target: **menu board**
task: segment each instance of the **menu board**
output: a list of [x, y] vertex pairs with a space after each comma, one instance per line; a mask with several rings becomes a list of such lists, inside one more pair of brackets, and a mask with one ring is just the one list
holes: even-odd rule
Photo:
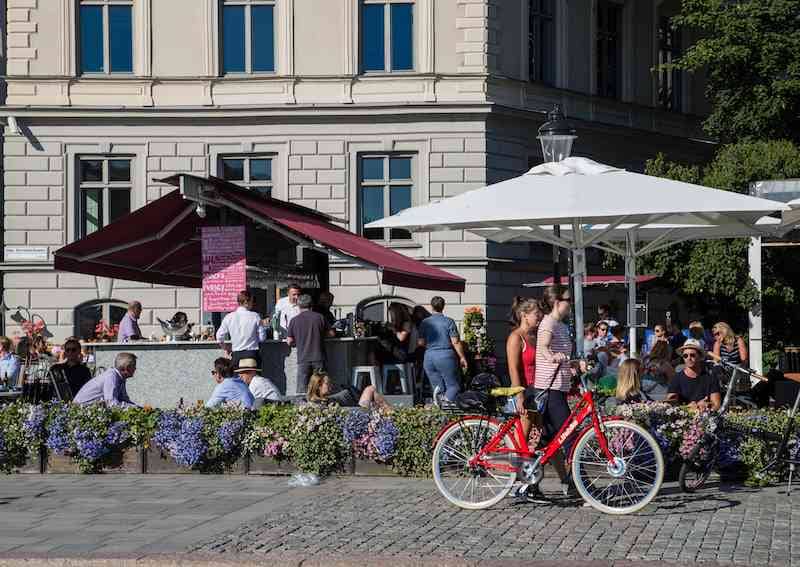
[[226, 227], [202, 227], [202, 259], [203, 277], [202, 281], [203, 299], [203, 310], [207, 312], [228, 312], [233, 311], [238, 307], [237, 298], [238, 293], [246, 288], [245, 226], [228, 226]]

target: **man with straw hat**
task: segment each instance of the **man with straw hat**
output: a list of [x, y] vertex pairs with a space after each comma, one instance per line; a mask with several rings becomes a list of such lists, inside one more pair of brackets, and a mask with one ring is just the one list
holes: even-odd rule
[[698, 340], [691, 338], [685, 341], [677, 350], [685, 365], [683, 370], [677, 373], [670, 382], [668, 390], [667, 401], [686, 404], [700, 411], [720, 409], [721, 401], [720, 385], [717, 378], [707, 371], [705, 365], [706, 351]]
[[249, 358], [240, 360], [238, 368], [234, 370], [248, 387], [256, 402], [260, 400], [271, 402], [279, 402], [283, 400], [280, 392], [275, 384], [270, 380], [259, 375], [259, 370], [257, 360]]

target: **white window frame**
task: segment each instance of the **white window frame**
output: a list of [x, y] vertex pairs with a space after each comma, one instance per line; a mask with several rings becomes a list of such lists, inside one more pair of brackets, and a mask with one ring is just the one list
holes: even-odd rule
[[[358, 40], [358, 67], [362, 75], [405, 74], [412, 74], [417, 72], [419, 59], [418, 36], [418, 25], [420, 7], [418, 0], [358, 0], [357, 8], [359, 15]], [[364, 70], [364, 63], [361, 59], [363, 51], [363, 36], [362, 32], [363, 24], [361, 20], [361, 5], [384, 5], [384, 70]], [[412, 4], [412, 69], [393, 70], [391, 58], [392, 52], [391, 31], [391, 4]]]
[[[272, 76], [277, 74], [279, 63], [279, 14], [277, 0], [219, 0], [219, 73], [222, 77], [229, 76], [233, 77], [249, 75], [262, 76]], [[252, 27], [251, 6], [273, 6], [273, 71], [252, 71]], [[245, 70], [241, 72], [225, 72], [224, 67], [224, 6], [244, 6], [245, 18], [244, 22], [245, 30]]]
[[[390, 217], [391, 211], [391, 187], [396, 186], [406, 186], [411, 185], [411, 200], [410, 207], [414, 206], [418, 186], [417, 163], [417, 155], [412, 152], [398, 151], [396, 152], [363, 152], [358, 154], [357, 159], [358, 166], [357, 177], [358, 181], [357, 188], [357, 208], [358, 212], [357, 223], [359, 235], [364, 236], [364, 230], [362, 218], [363, 205], [362, 192], [363, 187], [380, 187], [384, 188], [383, 202], [384, 218]], [[362, 160], [370, 158], [382, 158], [384, 162], [384, 180], [362, 180]], [[390, 176], [390, 158], [410, 158], [411, 180], [392, 180]], [[391, 239], [391, 229], [383, 229], [385, 236], [381, 239], [369, 239], [373, 241], [388, 245], [400, 245], [414, 243], [414, 235], [409, 231], [410, 237], [406, 239]]]
[[[76, 156], [76, 223], [75, 240], [86, 237], [85, 230], [83, 200], [83, 190], [93, 190], [98, 189], [102, 191], [103, 208], [102, 213], [102, 225], [98, 230], [108, 225], [110, 221], [109, 209], [110, 203], [110, 192], [116, 189], [129, 189], [129, 212], [134, 211], [134, 191], [136, 175], [135, 170], [135, 156], [127, 154], [113, 155], [98, 155], [82, 154]], [[108, 161], [126, 160], [130, 162], [130, 180], [126, 182], [109, 180], [109, 172]], [[98, 182], [83, 182], [81, 176], [81, 165], [83, 161], [102, 161], [102, 179]]]
[[[77, 73], [82, 76], [87, 77], [126, 76], [132, 76], [136, 74], [137, 66], [137, 44], [136, 40], [137, 28], [136, 0], [78, 0], [76, 15], [78, 27], [76, 50], [78, 54], [77, 63]], [[81, 35], [80, 30], [80, 7], [87, 5], [102, 6], [103, 16], [103, 72], [85, 72], [81, 71], [83, 55], [80, 48]], [[131, 42], [132, 62], [131, 71], [119, 72], [121, 71], [111, 72], [110, 59], [109, 6], [129, 6], [131, 10]]]
[[[233, 154], [219, 154], [217, 157], [217, 170], [219, 177], [234, 184], [250, 189], [261, 187], [269, 187], [271, 197], [276, 199], [275, 192], [275, 179], [276, 155], [272, 153], [235, 153]], [[250, 180], [250, 161], [254, 159], [268, 159], [271, 163], [271, 179], [268, 181]], [[224, 170], [222, 162], [227, 159], [245, 160], [243, 171], [244, 181], [228, 180], [223, 177]]]

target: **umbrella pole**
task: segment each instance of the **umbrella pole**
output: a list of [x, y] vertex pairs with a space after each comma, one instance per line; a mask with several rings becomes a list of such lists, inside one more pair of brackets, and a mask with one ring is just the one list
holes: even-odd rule
[[629, 329], [629, 349], [630, 357], [633, 358], [638, 355], [636, 319], [636, 244], [634, 235], [628, 232], [626, 239], [625, 274], [628, 291], [628, 299], [627, 322]]
[[583, 335], [584, 315], [583, 288], [584, 277], [586, 271], [585, 250], [583, 247], [572, 250], [573, 270], [573, 285], [575, 332], [576, 351], [579, 358], [584, 355]]

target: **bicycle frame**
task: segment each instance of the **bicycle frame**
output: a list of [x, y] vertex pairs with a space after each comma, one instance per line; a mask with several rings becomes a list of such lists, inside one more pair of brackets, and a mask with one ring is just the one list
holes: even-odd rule
[[[591, 427], [597, 432], [598, 440], [601, 449], [610, 463], [614, 463], [614, 457], [609, 450], [600, 418], [595, 405], [592, 392], [586, 389], [581, 400], [553, 438], [538, 456], [531, 450], [524, 435], [520, 417], [516, 415], [502, 424], [499, 430], [485, 446], [474, 456], [468, 461], [470, 466], [481, 466], [508, 472], [516, 473], [519, 468], [510, 464], [490, 461], [492, 455], [512, 455], [526, 459], [537, 457], [536, 462], [539, 466], [547, 464], [566, 441], [580, 426], [587, 417], [591, 416]], [[512, 448], [500, 446], [509, 433], [512, 441]], [[571, 452], [567, 459], [571, 462]]]

